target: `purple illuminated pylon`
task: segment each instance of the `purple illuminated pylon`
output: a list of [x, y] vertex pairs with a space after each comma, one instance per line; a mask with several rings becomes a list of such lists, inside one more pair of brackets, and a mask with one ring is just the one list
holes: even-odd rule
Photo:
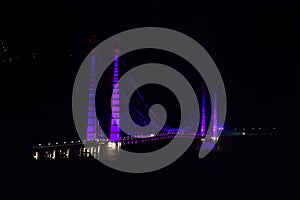
[[213, 128], [212, 137], [218, 137], [218, 128], [217, 113], [217, 91], [215, 90], [217, 90], [215, 87], [214, 92], [213, 108]]
[[112, 106], [111, 128], [110, 131], [110, 141], [113, 142], [119, 141], [120, 129], [119, 123], [120, 121], [120, 116], [119, 109], [120, 111], [119, 104], [119, 87], [118, 80], [119, 72], [118, 68], [119, 60], [119, 49], [116, 49], [115, 52], [114, 66], [113, 81], [113, 88], [111, 104]]
[[88, 113], [87, 132], [86, 140], [89, 141], [94, 139], [98, 139], [97, 136], [97, 120], [95, 106], [95, 96], [96, 86], [95, 71], [95, 67], [96, 57], [94, 52], [92, 52], [91, 59], [90, 79], [89, 90], [89, 98]]
[[202, 90], [202, 114], [201, 118], [202, 116], [201, 121], [201, 136], [205, 136], [206, 129], [205, 125], [206, 127], [205, 118], [206, 118], [205, 113], [205, 88], [203, 85]]

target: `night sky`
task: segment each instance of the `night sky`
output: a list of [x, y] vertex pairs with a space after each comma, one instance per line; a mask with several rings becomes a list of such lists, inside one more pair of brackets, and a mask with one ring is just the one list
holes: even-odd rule
[[[18, 3], [14, 2], [2, 5], [0, 14], [1, 20], [1, 41], [7, 48], [7, 55], [1, 52], [1, 56], [9, 57], [20, 56], [19, 61], [1, 63], [2, 77], [1, 81], [2, 95], [1, 121], [5, 124], [4, 130], [9, 131], [16, 136], [33, 133], [33, 141], [75, 137], [71, 108], [71, 99], [73, 83], [77, 72], [83, 60], [91, 49], [88, 39], [95, 35], [98, 43], [110, 36], [132, 28], [151, 26], [165, 27], [179, 31], [191, 37], [200, 43], [209, 53], [217, 65], [223, 78], [227, 94], [228, 110], [225, 127], [230, 129], [246, 127], [276, 127], [292, 134], [295, 126], [294, 120], [298, 106], [296, 97], [299, 92], [300, 14], [298, 5], [283, 5], [255, 3], [245, 4], [238, 2], [212, 4], [170, 3], [164, 3], [156, 1], [130, 3], [109, 1], [86, 1], [79, 3], [72, 1], [62, 1], [58, 3], [46, 3], [42, 1]], [[137, 58], [139, 64], [141, 58]]]

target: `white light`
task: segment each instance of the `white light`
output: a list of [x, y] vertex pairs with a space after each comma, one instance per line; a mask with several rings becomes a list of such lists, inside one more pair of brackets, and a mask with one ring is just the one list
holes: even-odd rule
[[70, 142], [73, 144], [73, 141]]
[[245, 135], [245, 132], [241, 133], [244, 135]]
[[80, 140], [77, 141], [80, 143]]
[[66, 142], [63, 143], [66, 144]]
[[56, 150], [53, 150], [53, 154], [52, 159], [55, 159], [56, 155]]
[[213, 141], [217, 141], [218, 139], [218, 137], [211, 137]]
[[41, 144], [38, 145], [41, 146]]
[[47, 144], [50, 145], [50, 143]]
[[115, 149], [116, 145], [114, 142], [108, 142], [108, 147]]
[[55, 143], [58, 144], [58, 142]]
[[34, 158], [37, 160], [38, 158], [38, 152], [35, 152]]
[[275, 128], [274, 126], [273, 130], [277, 129]]

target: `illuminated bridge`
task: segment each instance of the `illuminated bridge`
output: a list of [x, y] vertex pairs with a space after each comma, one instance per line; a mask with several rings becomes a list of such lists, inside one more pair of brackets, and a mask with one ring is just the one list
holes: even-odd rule
[[[33, 159], [38, 160], [48, 160], [71, 159], [91, 159], [95, 158], [108, 159], [114, 159], [118, 154], [120, 148], [130, 150], [137, 148], [135, 147], [154, 146], [160, 143], [160, 146], [164, 146], [166, 144], [174, 138], [176, 134], [174, 131], [169, 133], [161, 133], [147, 137], [143, 138], [120, 137], [119, 141], [115, 142], [108, 141], [109, 139], [85, 141], [82, 142], [81, 140], [74, 141], [49, 143], [43, 144], [39, 144], [33, 147]], [[235, 137], [253, 137], [258, 136], [262, 137], [283, 135], [282, 131], [278, 131], [274, 126], [273, 128], [236, 128], [233, 130], [223, 130], [222, 132], [221, 139], [226, 137], [230, 138]], [[203, 144], [204, 138], [197, 134], [194, 141], [196, 141], [196, 145], [199, 146]], [[176, 136], [183, 139], [189, 137], [194, 137], [194, 136], [184, 133], [180, 133]], [[214, 150], [218, 150], [217, 148]]]
[[[106, 54], [106, 56], [113, 56], [114, 60], [113, 66], [112, 83], [111, 115], [109, 127], [109, 134], [105, 135], [100, 129], [99, 126], [100, 122], [96, 115], [95, 96], [95, 92], [97, 88], [96, 81], [96, 69], [99, 53], [94, 50], [92, 51], [90, 61], [90, 79], [88, 91], [93, 91], [88, 93], [87, 112], [86, 135], [85, 140], [70, 141], [61, 143], [55, 142], [56, 143], [39, 144], [33, 148], [34, 154], [34, 159], [44, 159], [48, 160], [80, 158], [84, 159], [89, 158], [98, 158], [107, 156], [108, 159], [112, 159], [114, 155], [118, 155], [118, 148], [126, 149], [135, 146], [146, 146], [149, 144], [154, 144], [151, 146], [157, 146], [158, 143], [162, 143], [161, 147], [166, 144], [176, 136], [180, 138], [195, 137], [199, 142], [199, 147], [204, 139], [218, 140], [218, 135], [223, 132], [224, 136], [229, 135], [246, 135], [246, 132], [254, 134], [257, 129], [257, 133], [262, 132], [260, 128], [251, 130], [243, 128], [243, 130], [226, 131], [221, 127], [218, 126], [217, 101], [216, 91], [214, 91], [212, 102], [212, 117], [213, 129], [211, 133], [208, 133], [207, 128], [208, 121], [207, 112], [205, 96], [207, 93], [203, 85], [201, 93], [202, 99], [200, 107], [201, 113], [201, 118], [197, 121], [191, 121], [188, 123], [200, 126], [197, 135], [189, 134], [187, 130], [179, 130], [175, 128], [166, 127], [156, 134], [151, 134], [147, 135], [143, 134], [132, 136], [122, 134], [120, 128], [120, 118], [122, 118], [122, 113], [120, 113], [120, 108], [119, 101], [120, 95], [123, 95], [119, 88], [118, 82], [119, 78], [119, 68], [121, 60], [119, 57], [120, 53], [119, 48], [113, 48], [107, 52], [114, 52], [114, 54]], [[136, 118], [141, 118], [143, 117], [138, 110]], [[145, 103], [140, 94], [140, 103]], [[122, 123], [126, 124], [126, 119]], [[133, 87], [135, 86], [133, 81], [132, 83]], [[134, 89], [138, 92], [137, 88]], [[122, 65], [125, 65], [123, 61]]]

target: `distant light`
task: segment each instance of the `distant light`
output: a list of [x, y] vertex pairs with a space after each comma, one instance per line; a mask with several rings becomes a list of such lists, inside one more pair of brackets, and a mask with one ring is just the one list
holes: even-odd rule
[[63, 143], [66, 144], [66, 142]]
[[214, 141], [218, 140], [218, 137], [214, 137], [214, 136], [210, 138]]
[[58, 144], [58, 142], [55, 143]]
[[258, 129], [261, 130], [261, 128]]
[[245, 132], [243, 132], [242, 135], [245, 135]]
[[254, 130], [254, 128], [251, 129]]
[[82, 141], [78, 140], [79, 143]]
[[47, 144], [50, 145], [50, 143]]
[[275, 128], [274, 126], [273, 130], [277, 129]]
[[35, 152], [34, 158], [37, 160], [38, 158], [38, 152]]
[[70, 142], [73, 143], [73, 141]]
[[41, 144], [38, 145], [41, 146]]
[[242, 129], [245, 130], [245, 128]]

